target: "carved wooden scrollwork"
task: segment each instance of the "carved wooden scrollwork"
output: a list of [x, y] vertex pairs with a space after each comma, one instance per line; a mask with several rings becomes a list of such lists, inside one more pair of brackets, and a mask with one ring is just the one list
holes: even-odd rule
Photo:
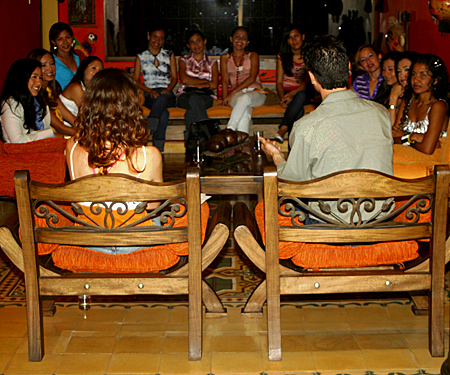
[[[46, 201], [35, 201], [33, 205], [33, 213], [39, 218], [44, 219], [48, 228], [60, 231], [70, 231], [75, 229], [80, 230], [82, 226], [87, 230], [103, 232], [110, 232], [128, 230], [135, 227], [138, 230], [150, 230], [154, 227], [154, 230], [169, 229], [173, 227], [176, 218], [183, 217], [187, 212], [187, 203], [185, 199], [180, 198], [166, 200], [153, 210], [149, 211], [143, 216], [141, 214], [146, 212], [147, 202], [102, 202], [102, 201], [78, 203], [72, 202], [71, 205], [74, 215], [56, 203], [50, 200]], [[140, 224], [159, 217], [163, 226], [143, 226], [137, 227]], [[62, 217], [66, 218], [76, 225], [60, 227], [56, 225]], [[119, 217], [125, 220], [115, 220]]]
[[[278, 211], [281, 216], [289, 217], [293, 226], [298, 227], [303, 226], [308, 215], [313, 218], [322, 222], [316, 225], [339, 227], [345, 228], [352, 227], [365, 227], [367, 228], [384, 223], [392, 222], [393, 219], [404, 212], [408, 224], [414, 224], [418, 222], [423, 214], [428, 213], [431, 209], [433, 205], [433, 197], [429, 194], [412, 195], [407, 201], [403, 201], [400, 206], [394, 208], [394, 198], [390, 198], [383, 200], [372, 198], [344, 198], [331, 201], [317, 200], [319, 210], [313, 208], [305, 201], [295, 197], [280, 197], [278, 201]], [[346, 221], [341, 217], [349, 212], [349, 219]], [[381, 205], [376, 203], [381, 202]]]

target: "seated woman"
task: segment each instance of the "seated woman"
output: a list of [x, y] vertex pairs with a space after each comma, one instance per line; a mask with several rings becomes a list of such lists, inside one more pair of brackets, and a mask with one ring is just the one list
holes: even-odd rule
[[6, 77], [5, 83], [0, 98], [0, 119], [4, 141], [8, 143], [24, 143], [47, 138], [54, 137], [54, 133], [50, 125], [51, 118], [49, 110], [43, 98], [41, 63], [34, 59], [25, 58], [15, 61], [11, 66]]
[[283, 119], [279, 127], [278, 133], [275, 136], [275, 140], [280, 143], [283, 143], [286, 132], [290, 133], [294, 123], [304, 115], [304, 106], [307, 98], [305, 90], [309, 81], [309, 77], [301, 53], [301, 48], [306, 34], [299, 31], [299, 27], [290, 24], [285, 30], [283, 38], [283, 42], [280, 49], [280, 53], [277, 57], [276, 74], [276, 87], [278, 95], [280, 99], [280, 105], [286, 109]]
[[200, 121], [209, 120], [206, 110], [212, 106], [214, 99], [217, 99], [213, 90], [217, 89], [218, 81], [218, 66], [217, 61], [207, 56], [205, 52], [207, 41], [203, 33], [199, 30], [191, 30], [186, 33], [186, 43], [192, 54], [184, 56], [179, 59], [179, 75], [182, 84], [177, 91], [177, 106], [186, 109], [185, 118], [187, 132], [192, 124]]
[[[55, 64], [53, 55], [48, 52], [47, 50], [39, 48], [31, 51], [27, 57], [40, 61], [43, 78], [42, 86], [44, 87], [43, 94], [46, 104], [50, 107], [51, 123], [52, 127], [59, 133], [70, 136], [75, 134], [75, 131], [72, 125], [75, 119], [75, 117], [58, 99], [62, 91], [61, 87], [55, 79]], [[64, 119], [68, 122], [70, 126], [64, 125]]]
[[75, 54], [73, 49], [74, 41], [74, 35], [73, 31], [69, 25], [63, 22], [57, 22], [50, 27], [49, 34], [49, 39], [55, 59], [56, 67], [56, 79], [64, 90], [71, 81], [71, 80], [75, 74], [80, 63], [79, 57]]
[[95, 74], [103, 69], [103, 63], [100, 58], [93, 56], [89, 56], [82, 61], [76, 73], [71, 82], [62, 93], [59, 98], [63, 105], [76, 117], [80, 107], [82, 98], [87, 87]]
[[[231, 45], [227, 54], [221, 55], [220, 62], [223, 86], [223, 104], [233, 108], [230, 118], [227, 125], [227, 128], [237, 131], [238, 138], [243, 135], [248, 135], [252, 112], [253, 107], [264, 105], [265, 98], [264, 94], [254, 89], [262, 89], [262, 85], [259, 79], [259, 58], [257, 52], [248, 52], [247, 48], [249, 43], [249, 39], [247, 29], [241, 26], [237, 26], [232, 32], [230, 38]], [[228, 83], [231, 83], [231, 91], [228, 93]]]
[[[84, 176], [96, 174], [120, 173], [155, 182], [162, 182], [162, 156], [158, 149], [152, 146], [146, 146], [148, 135], [146, 127], [146, 122], [142, 116], [139, 103], [139, 96], [133, 78], [123, 70], [112, 68], [101, 71], [94, 77], [86, 90], [79, 114], [75, 122], [76, 135], [68, 141], [66, 148], [66, 156], [71, 179], [76, 179]], [[142, 247], [97, 247], [91, 249], [111, 254], [118, 254], [134, 252]], [[161, 225], [155, 220], [153, 225]]]
[[377, 94], [382, 81], [383, 81], [383, 77], [381, 73], [381, 67], [380, 63], [381, 55], [375, 51], [374, 47], [368, 45], [364, 45], [359, 47], [355, 55], [355, 62], [357, 66], [365, 72], [364, 74], [357, 76], [353, 83], [353, 91], [361, 98], [370, 100], [374, 100]]
[[[153, 135], [153, 145], [163, 152], [165, 143], [165, 137], [169, 119], [169, 113], [167, 108], [175, 106], [175, 97], [172, 91], [177, 83], [177, 71], [175, 57], [172, 51], [163, 49], [166, 36], [166, 31], [162, 28], [154, 25], [148, 33], [148, 49], [143, 52], [136, 57], [133, 74], [137, 87], [144, 91], [145, 101], [143, 105], [151, 110], [148, 120], [148, 127]], [[141, 83], [141, 70], [143, 74], [144, 83]]]
[[449, 99], [448, 95], [450, 91], [449, 82], [449, 78], [445, 64], [438, 56], [430, 54], [425, 54], [419, 56], [412, 68], [408, 82], [408, 87], [405, 93], [393, 130], [394, 142], [410, 146], [426, 154], [433, 154], [440, 137], [446, 136], [448, 120], [448, 103]]
[[401, 54], [398, 61], [396, 61], [396, 73], [399, 84], [403, 87], [403, 93], [408, 83], [408, 80], [411, 67], [420, 55], [419, 53], [411, 51], [406, 51]]
[[396, 63], [400, 58], [402, 54], [396, 51], [390, 51], [384, 55], [381, 61], [382, 69], [382, 75], [384, 80], [381, 85], [377, 95], [374, 100], [387, 108], [391, 116], [391, 121], [392, 125], [395, 123], [397, 112], [401, 102], [401, 96], [403, 92], [403, 88], [398, 82], [396, 71]]

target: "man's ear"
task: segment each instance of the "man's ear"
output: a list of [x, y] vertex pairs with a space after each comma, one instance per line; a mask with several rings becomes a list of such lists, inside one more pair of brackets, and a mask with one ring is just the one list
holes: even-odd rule
[[315, 85], [313, 84], [317, 82], [316, 81], [314, 74], [310, 71], [308, 71], [309, 76], [310, 78], [311, 84]]

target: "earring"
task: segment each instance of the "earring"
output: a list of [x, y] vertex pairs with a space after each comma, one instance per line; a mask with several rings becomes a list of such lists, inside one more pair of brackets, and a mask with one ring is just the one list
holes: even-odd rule
[[76, 40], [75, 42], [75, 38], [72, 43], [72, 46], [75, 46]]
[[56, 51], [57, 50], [57, 46], [55, 45], [53, 45], [53, 50]]

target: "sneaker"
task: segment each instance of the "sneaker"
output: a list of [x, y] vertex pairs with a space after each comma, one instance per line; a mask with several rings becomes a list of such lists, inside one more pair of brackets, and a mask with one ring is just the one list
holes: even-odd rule
[[283, 143], [284, 141], [284, 139], [277, 133], [274, 137], [275, 140], [279, 143]]

